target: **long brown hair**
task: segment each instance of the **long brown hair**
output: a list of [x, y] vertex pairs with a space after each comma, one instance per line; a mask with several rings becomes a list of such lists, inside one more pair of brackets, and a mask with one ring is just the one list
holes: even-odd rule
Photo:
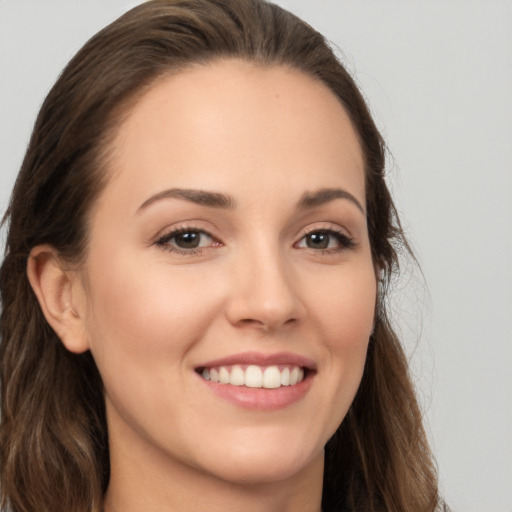
[[9, 223], [5, 254], [0, 273], [2, 309], [0, 328], [1, 414], [0, 442], [2, 507], [18, 512], [99, 512], [109, 478], [109, 456], [102, 381], [90, 353], [76, 355], [68, 352], [46, 322], [26, 276], [27, 259], [33, 246], [50, 243], [66, 260], [77, 263], [87, 254], [87, 215], [105, 183], [110, 143], [130, 105], [159, 78], [195, 63], [204, 63], [221, 58], [240, 58], [263, 65], [285, 65], [301, 71], [325, 83], [345, 107], [359, 138], [365, 160], [367, 220], [373, 259], [382, 269], [374, 333], [371, 337], [363, 379], [350, 411], [327, 446], [322, 510], [358, 511], [431, 512], [439, 508], [436, 474], [403, 350], [386, 316], [386, 294], [388, 282], [398, 270], [398, 251], [407, 247], [385, 179], [385, 145], [354, 82], [322, 36], [298, 18], [275, 5], [258, 0], [152, 0], [133, 9], [93, 37], [69, 63], [42, 105], [4, 220]]

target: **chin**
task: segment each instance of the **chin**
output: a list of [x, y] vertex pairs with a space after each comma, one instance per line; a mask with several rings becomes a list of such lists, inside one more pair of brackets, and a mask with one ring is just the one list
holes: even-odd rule
[[229, 448], [223, 451], [222, 455], [217, 453], [211, 453], [212, 461], [209, 465], [207, 458], [202, 460], [202, 467], [208, 470], [206, 464], [210, 467], [209, 474], [238, 485], [253, 485], [277, 482], [289, 479], [307, 470], [309, 467], [323, 462], [323, 446], [306, 448], [306, 443], [300, 443], [298, 446], [286, 437], [283, 439], [260, 443], [247, 442], [243, 443], [233, 442]]
[[[268, 460], [263, 461], [259, 460], [248, 460], [235, 462], [229, 466], [225, 464], [220, 468], [216, 468], [215, 476], [231, 483], [244, 486], [251, 485], [258, 485], [284, 481], [293, 478], [304, 471], [313, 461], [288, 461], [278, 460], [278, 456]], [[312, 460], [316, 460], [315, 456]]]

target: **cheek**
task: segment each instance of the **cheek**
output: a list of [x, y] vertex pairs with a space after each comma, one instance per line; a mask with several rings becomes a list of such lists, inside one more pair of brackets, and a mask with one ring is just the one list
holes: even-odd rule
[[354, 265], [346, 268], [340, 267], [338, 275], [328, 275], [323, 282], [316, 281], [316, 286], [312, 286], [309, 296], [310, 304], [316, 309], [316, 316], [321, 324], [326, 341], [333, 351], [354, 349], [357, 353], [359, 347], [367, 342], [373, 326], [374, 319], [377, 288], [373, 267], [370, 262], [366, 264]]
[[103, 380], [112, 417], [122, 417], [124, 423], [145, 432], [141, 418], [150, 418], [162, 425], [169, 425], [171, 417], [177, 414], [181, 403], [179, 397], [190, 400], [183, 376], [189, 372], [189, 354], [204, 336], [219, 308], [218, 297], [205, 288], [204, 275], [179, 269], [157, 262], [142, 264], [140, 258], [117, 254], [109, 259], [110, 263], [106, 266], [104, 258], [89, 262], [90, 313], [87, 326], [92, 353]]
[[329, 422], [332, 433], [338, 426], [347, 412], [357, 392], [364, 370], [368, 345], [374, 321], [376, 294], [376, 281], [372, 264], [353, 266], [346, 269], [340, 268], [338, 276], [331, 276], [330, 282], [325, 281], [325, 287], [316, 287], [317, 292], [310, 295], [310, 302], [316, 309], [314, 330], [321, 331], [323, 341], [327, 354], [324, 370], [328, 380], [323, 397], [322, 409], [331, 413]]
[[104, 265], [91, 263], [89, 277], [91, 294], [88, 333], [93, 352], [97, 357], [120, 358], [141, 357], [130, 362], [130, 366], [148, 363], [179, 363], [180, 359], [208, 327], [216, 313], [219, 301], [215, 294], [205, 290], [203, 276], [193, 271], [188, 272], [158, 263], [153, 265], [142, 265], [139, 259], [120, 255], [111, 259], [114, 264]]

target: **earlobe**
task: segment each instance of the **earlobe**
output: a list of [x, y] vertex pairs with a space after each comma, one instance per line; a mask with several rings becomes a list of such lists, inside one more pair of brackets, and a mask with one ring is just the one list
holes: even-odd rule
[[27, 275], [32, 288], [37, 298], [45, 318], [68, 350], [75, 353], [81, 353], [89, 349], [85, 326], [85, 312], [82, 304], [75, 304], [76, 288], [80, 286], [77, 273], [64, 269], [56, 249], [48, 245], [41, 245], [33, 248], [27, 262]]
[[385, 270], [386, 266], [384, 262], [382, 261], [377, 261], [375, 262], [374, 263], [374, 269], [375, 277], [377, 281], [377, 283], [381, 283], [384, 279], [385, 275]]

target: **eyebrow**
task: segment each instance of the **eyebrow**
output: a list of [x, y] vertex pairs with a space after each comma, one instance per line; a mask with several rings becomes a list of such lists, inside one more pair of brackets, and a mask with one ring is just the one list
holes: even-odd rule
[[308, 209], [316, 207], [337, 199], [345, 199], [351, 202], [366, 216], [365, 210], [357, 198], [347, 191], [340, 188], [325, 188], [314, 192], [305, 192], [297, 204], [297, 208], [302, 209]]
[[[236, 201], [230, 196], [221, 193], [191, 189], [172, 188], [160, 192], [150, 197], [139, 207], [138, 212], [146, 208], [155, 202], [166, 199], [180, 199], [204, 206], [225, 209], [234, 209], [236, 206]], [[305, 192], [301, 197], [297, 204], [297, 209], [310, 209], [319, 206], [337, 199], [345, 199], [351, 201], [365, 216], [366, 214], [362, 205], [352, 194], [345, 190], [340, 188], [326, 188], [311, 192]]]
[[161, 200], [175, 198], [185, 200], [197, 204], [214, 208], [233, 209], [236, 205], [236, 204], [233, 198], [224, 194], [199, 190], [190, 189], [172, 188], [160, 192], [150, 197], [139, 207], [138, 211], [142, 210], [154, 203]]

